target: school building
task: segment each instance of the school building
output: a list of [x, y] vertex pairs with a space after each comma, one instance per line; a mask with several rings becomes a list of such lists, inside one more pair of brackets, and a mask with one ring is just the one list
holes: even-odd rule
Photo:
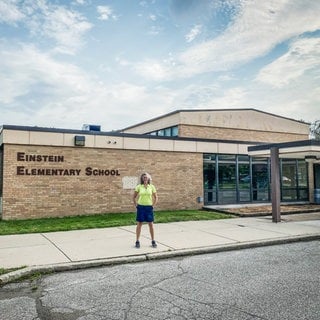
[[258, 203], [270, 203], [272, 188], [271, 172], [272, 150], [276, 147], [280, 158], [276, 168], [280, 176], [279, 190], [281, 203], [313, 203], [320, 199], [320, 141], [309, 139], [309, 130], [310, 124], [253, 109], [209, 109], [207, 110], [179, 110], [117, 131], [107, 132], [101, 131], [99, 126], [88, 125], [80, 130], [75, 130], [7, 125], [3, 125], [0, 130], [0, 213], [3, 220], [84, 215], [117, 212], [135, 212], [132, 199], [133, 190], [142, 172], [149, 172], [158, 191], [159, 201], [155, 210], [199, 209], [205, 206], [216, 205]]

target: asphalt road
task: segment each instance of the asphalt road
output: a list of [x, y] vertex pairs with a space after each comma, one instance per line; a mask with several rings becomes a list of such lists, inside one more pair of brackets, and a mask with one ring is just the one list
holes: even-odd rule
[[6, 285], [0, 288], [0, 320], [88, 320], [115, 319], [140, 320], [149, 319], [199, 320], [203, 319], [236, 320], [266, 319], [271, 320], [320, 320], [320, 241], [313, 241], [225, 252], [166, 260], [161, 260], [52, 274], [43, 276], [36, 280]]

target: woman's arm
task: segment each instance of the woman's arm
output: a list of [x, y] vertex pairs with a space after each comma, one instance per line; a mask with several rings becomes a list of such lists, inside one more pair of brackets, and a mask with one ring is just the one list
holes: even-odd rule
[[155, 206], [157, 204], [158, 200], [158, 196], [156, 192], [152, 194], [153, 197], [152, 206]]
[[137, 199], [138, 192], [136, 191], [134, 191], [133, 200], [134, 205], [137, 206], [136, 197]]

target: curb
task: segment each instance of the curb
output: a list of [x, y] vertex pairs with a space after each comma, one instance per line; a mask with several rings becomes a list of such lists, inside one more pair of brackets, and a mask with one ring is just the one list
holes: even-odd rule
[[146, 254], [146, 260], [154, 260], [186, 256], [213, 253], [223, 252], [237, 250], [268, 246], [284, 244], [298, 242], [320, 240], [320, 234], [312, 234], [310, 235], [304, 235], [298, 236], [286, 237], [275, 239], [269, 239], [231, 244], [217, 245], [208, 247], [204, 247], [189, 249], [183, 249], [166, 252], [162, 252], [156, 253]]
[[163, 252], [129, 256], [113, 258], [81, 261], [79, 262], [63, 263], [47, 265], [33, 266], [11, 272], [0, 276], [0, 286], [38, 273], [42, 274], [58, 272], [62, 272], [89, 268], [140, 262], [166, 259], [171, 258], [205, 254], [222, 252], [267, 246], [291, 243], [303, 241], [312, 241], [320, 239], [320, 233], [318, 234], [304, 235], [265, 240], [254, 241], [216, 246], [203, 247], [188, 249], [181, 249]]
[[18, 280], [23, 277], [30, 276], [37, 273], [44, 274], [49, 273], [69, 271], [95, 267], [99, 267], [113, 265], [138, 262], [145, 261], [147, 260], [145, 255], [137, 255], [133, 256], [121, 257], [114, 258], [100, 259], [80, 261], [79, 262], [61, 263], [47, 265], [33, 266], [28, 267], [11, 272], [0, 276], [0, 286], [4, 284]]

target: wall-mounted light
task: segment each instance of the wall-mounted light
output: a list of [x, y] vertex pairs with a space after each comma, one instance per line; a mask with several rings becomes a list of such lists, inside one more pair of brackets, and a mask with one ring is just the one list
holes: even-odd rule
[[197, 196], [197, 203], [202, 203], [203, 201], [203, 197], [199, 196], [198, 198]]
[[77, 146], [85, 146], [85, 136], [75, 136], [74, 139], [74, 145]]

